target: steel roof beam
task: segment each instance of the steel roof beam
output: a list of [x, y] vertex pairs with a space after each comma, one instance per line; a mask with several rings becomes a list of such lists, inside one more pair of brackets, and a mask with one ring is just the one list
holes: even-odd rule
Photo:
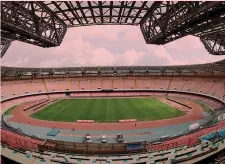
[[110, 10], [110, 24], [112, 21], [112, 13], [113, 5], [113, 1], [110, 1], [110, 8], [109, 6]]
[[[52, 2], [56, 7], [60, 12], [61, 10], [61, 14], [62, 13], [64, 17], [66, 17], [69, 22], [73, 25], [75, 24], [70, 20], [72, 19], [69, 19], [69, 18], [62, 10], [59, 6], [55, 1], [52, 1]], [[63, 1], [62, 3], [64, 3]]]
[[[41, 3], [33, 2], [26, 2], [22, 3], [16, 2], [1, 2], [1, 10], [2, 8], [1, 17], [1, 23], [2, 35], [9, 38], [9, 37], [14, 40], [18, 40], [32, 44], [44, 47], [52, 47], [60, 45], [61, 41], [64, 36], [66, 31], [66, 27], [65, 23], [60, 20], [52, 15], [51, 16], [52, 11], [47, 10], [47, 7], [42, 7]], [[55, 22], [53, 22], [53, 18], [55, 18]], [[57, 29], [56, 27], [57, 24]]]
[[[133, 23], [135, 23], [136, 20], [139, 15], [140, 15], [141, 11], [147, 3], [147, 1], [144, 1], [141, 7], [137, 13], [135, 17], [132, 22]], [[151, 7], [150, 7], [145, 15], [147, 14]], [[142, 20], [145, 16], [141, 19], [140, 24]], [[153, 5], [155, 3], [154, 1]], [[135, 9], [134, 6], [133, 9]]]
[[91, 5], [91, 2], [90, 1], [86, 2], [88, 3], [89, 9], [91, 13], [91, 15], [93, 18], [94, 23], [97, 23], [94, 15], [93, 9]]
[[124, 1], [121, 1], [121, 6], [119, 10], [117, 21], [118, 24], [120, 21], [121, 16], [122, 12], [122, 11], [124, 8]]
[[12, 44], [12, 40], [8, 39], [1, 38], [1, 59], [3, 57], [8, 49], [11, 45]]
[[88, 21], [82, 8], [79, 1], [75, 1], [77, 5], [78, 6], [81, 13], [87, 24], [88, 24]]
[[200, 37], [201, 41], [205, 47], [207, 51], [211, 54], [216, 55], [224, 55], [225, 53], [225, 33], [214, 32], [216, 33], [207, 34], [203, 36]]
[[[202, 5], [198, 8], [197, 9], [193, 8], [191, 8], [192, 11], [187, 13], [187, 16], [186, 14], [184, 18], [183, 18], [175, 24], [170, 27], [171, 29], [175, 27], [176, 26], [178, 25], [176, 24], [182, 24], [184, 22], [188, 21], [192, 18], [201, 13], [206, 11], [211, 8], [221, 3], [222, 2], [216, 1], [207, 1], [202, 4], [204, 5]], [[184, 2], [182, 2], [186, 4], [188, 3]]]
[[101, 23], [104, 23], [103, 14], [102, 5], [102, 1], [98, 1], [99, 6], [99, 10], [101, 19]]
[[[71, 2], [65, 1], [64, 2], [67, 7], [68, 7], [69, 11], [73, 14], [74, 18], [74, 20], [77, 20], [79, 24], [83, 24], [82, 23], [78, 18], [79, 16], [78, 17], [76, 12], [75, 14], [75, 11], [72, 9], [73, 5]], [[71, 8], [71, 6], [72, 6], [72, 7]], [[64, 10], [64, 12], [65, 12], [65, 11]], [[74, 23], [73, 22], [73, 24], [74, 24]]]
[[172, 2], [154, 2], [150, 8], [141, 21], [140, 24], [141, 29], [146, 42], [146, 43], [151, 44], [165, 44], [174, 40], [178, 39], [187, 35], [191, 35], [200, 36], [205, 35], [205, 33], [209, 33], [209, 29], [212, 33], [213, 30], [217, 31], [224, 29], [225, 23], [224, 14], [225, 2], [217, 2], [211, 1], [213, 2], [178, 2], [175, 4]]
[[126, 23], [128, 21], [128, 17], [129, 18], [131, 13], [134, 8], [134, 6], [136, 2], [134, 0], [132, 3], [132, 5], [131, 5], [126, 18], [125, 21]]
[[55, 17], [57, 20], [58, 21], [65, 27], [67, 26], [65, 22], [60, 19], [62, 18], [59, 18], [57, 14], [53, 11], [46, 5], [41, 1], [36, 1], [36, 3], [41, 5], [43, 9], [44, 9], [51, 14], [51, 16]]
[[[99, 2], [89, 1], [85, 2], [81, 1], [57, 1], [59, 2], [51, 1], [38, 1], [10, 2], [2, 1], [1, 6], [2, 12], [1, 17], [2, 37], [5, 37], [11, 40], [17, 40], [43, 47], [52, 47], [60, 45], [68, 27], [73, 27], [93, 25], [103, 24], [128, 25], [140, 25], [141, 31], [147, 44], [164, 44], [188, 35], [193, 35], [200, 37], [205, 47], [209, 49], [209, 42], [212, 50], [219, 46], [219, 45], [223, 47], [224, 41], [215, 33], [220, 33], [221, 35], [225, 27], [225, 14], [224, 10], [225, 6], [225, 2], [220, 1], [203, 2], [199, 1], [193, 2], [168, 2], [161, 1], [153, 2], [152, 4], [147, 1], [135, 2], [137, 1], [122, 1], [118, 2], [108, 1], [97, 1]], [[211, 45], [212, 41], [216, 45]], [[221, 55], [222, 51], [218, 49]]]

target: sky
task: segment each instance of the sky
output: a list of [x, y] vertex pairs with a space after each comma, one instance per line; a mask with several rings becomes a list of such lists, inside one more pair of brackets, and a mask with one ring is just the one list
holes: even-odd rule
[[198, 38], [193, 36], [188, 36], [164, 45], [159, 46], [157, 45], [146, 44], [143, 37], [139, 26], [119, 25], [100, 25], [96, 26], [76, 27], [68, 29], [62, 43], [59, 47], [49, 48], [44, 48], [21, 42], [14, 41], [4, 56], [1, 60], [1, 65], [4, 66], [27, 67], [66, 67], [89, 66], [130, 66], [147, 65], [151, 66], [158, 65], [175, 65], [196, 64], [212, 62], [225, 59], [225, 56], [215, 56], [208, 53]]

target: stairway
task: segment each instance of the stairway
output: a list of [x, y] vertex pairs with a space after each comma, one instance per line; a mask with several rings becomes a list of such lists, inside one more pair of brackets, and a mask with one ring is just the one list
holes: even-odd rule
[[167, 90], [169, 90], [171, 86], [173, 76], [172, 78], [171, 76], [169, 83]]
[[[46, 92], [49, 92], [47, 88], [46, 84], [43, 78], [42, 79]], [[49, 95], [47, 95], [48, 99], [50, 99]]]

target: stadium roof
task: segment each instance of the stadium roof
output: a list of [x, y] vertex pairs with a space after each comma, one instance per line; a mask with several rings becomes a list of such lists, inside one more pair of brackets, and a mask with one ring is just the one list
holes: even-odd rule
[[54, 47], [60, 45], [66, 33], [67, 28], [71, 27], [95, 25], [115, 24], [126, 25], [140, 25], [142, 33], [147, 44], [165, 44], [188, 35], [193, 35], [201, 38], [201, 40], [205, 47], [211, 54], [218, 55], [225, 55], [225, 27], [224, 14], [225, 2], [219, 1], [178, 2], [162, 1], [151, 2], [147, 1], [93, 1], [1, 1], [1, 38], [3, 41], [1, 44], [1, 57], [5, 53], [13, 40], [17, 40], [43, 47]]
[[1, 75], [4, 79], [4, 77], [15, 77], [28, 76], [35, 77], [40, 75], [44, 75], [52, 77], [59, 75], [68, 76], [105, 76], [129, 76], [133, 75], [142, 76], [166, 75], [164, 76], [170, 75], [168, 76], [174, 75], [178, 76], [183, 75], [191, 75], [189, 76], [198, 75], [204, 75], [215, 76], [213, 75], [220, 76], [225, 76], [225, 60], [224, 60], [213, 63], [202, 64], [194, 65], [168, 66], [118, 66], [96, 67], [74, 67], [52, 68], [31, 68], [9, 67], [1, 67]]

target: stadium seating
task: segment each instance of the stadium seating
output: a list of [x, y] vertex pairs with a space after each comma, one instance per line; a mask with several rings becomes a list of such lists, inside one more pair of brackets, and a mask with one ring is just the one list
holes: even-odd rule
[[21, 95], [36, 93], [47, 92], [65, 91], [72, 90], [85, 90], [108, 89], [166, 89], [182, 91], [189, 91], [193, 92], [206, 94], [217, 97], [222, 100], [224, 99], [224, 95], [225, 91], [224, 82], [222, 79], [214, 79], [216, 80], [206, 78], [202, 79], [200, 78], [184, 79], [180, 77], [172, 78], [159, 78], [155, 79], [151, 78], [146, 78], [135, 80], [137, 79], [113, 79], [111, 80], [107, 79], [87, 80], [79, 78], [78, 80], [69, 78], [67, 79], [56, 79], [34, 80], [10, 81], [6, 81], [2, 82], [2, 88], [1, 86], [2, 94], [2, 99], [5, 99]]
[[24, 150], [36, 150], [38, 149], [38, 145], [42, 144], [43, 142], [43, 141], [24, 136], [8, 131], [3, 129], [1, 129], [1, 141], [2, 143], [6, 143], [11, 147]]
[[170, 79], [166, 78], [161, 78], [163, 79], [159, 78], [154, 82], [154, 89], [168, 89], [169, 83], [170, 83]]
[[113, 80], [103, 80], [103, 84], [102, 89], [112, 89], [113, 88], [112, 81]]
[[183, 90], [183, 89], [185, 82], [183, 79], [177, 78], [173, 78], [171, 81], [171, 83], [169, 87], [170, 90]]
[[120, 89], [118, 88], [123, 89], [123, 80], [121, 79], [117, 79], [119, 80], [112, 80], [113, 82], [113, 88], [111, 89]]
[[103, 80], [99, 79], [95, 79], [97, 80], [92, 80], [90, 81], [91, 85], [90, 89], [93, 90], [101, 89], [103, 86]]

